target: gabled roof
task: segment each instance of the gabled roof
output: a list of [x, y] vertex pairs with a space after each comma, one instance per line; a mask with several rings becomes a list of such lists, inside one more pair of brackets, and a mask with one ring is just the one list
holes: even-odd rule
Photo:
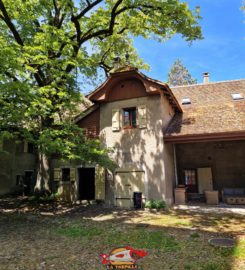
[[[232, 100], [232, 94], [237, 93], [241, 93], [245, 97], [245, 79], [211, 83], [176, 87], [172, 87], [172, 90], [184, 113], [175, 115], [165, 131], [165, 142], [183, 142], [222, 139], [226, 140], [230, 138], [235, 139], [245, 139], [245, 99], [237, 100]], [[182, 105], [181, 103], [183, 98], [189, 98], [192, 104]]]
[[165, 95], [169, 102], [176, 112], [182, 112], [181, 108], [177, 100], [171, 90], [167, 84], [157, 80], [152, 79], [143, 74], [144, 73], [139, 72], [137, 68], [126, 66], [128, 67], [121, 68], [110, 74], [110, 75], [104, 83], [88, 95], [87, 94], [87, 98], [91, 101], [95, 103], [101, 103], [107, 101], [107, 95], [109, 88], [110, 88], [121, 80], [124, 79], [128, 79], [133, 78], [137, 79], [141, 81], [145, 87], [146, 93], [150, 95], [158, 95], [162, 92]]

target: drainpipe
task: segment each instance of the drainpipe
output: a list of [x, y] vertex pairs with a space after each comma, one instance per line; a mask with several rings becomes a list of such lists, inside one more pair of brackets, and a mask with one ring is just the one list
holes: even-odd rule
[[174, 158], [174, 164], [175, 178], [176, 188], [178, 186], [178, 182], [177, 169], [176, 154], [176, 149], [175, 144], [173, 144]]

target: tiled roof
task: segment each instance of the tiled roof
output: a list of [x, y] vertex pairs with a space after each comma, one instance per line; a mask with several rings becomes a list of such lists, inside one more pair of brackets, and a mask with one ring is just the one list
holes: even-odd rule
[[[240, 80], [192, 85], [187, 86], [171, 87], [172, 91], [182, 108], [183, 112], [175, 115], [165, 131], [165, 139], [176, 137], [185, 136], [201, 135], [206, 134], [229, 133], [245, 131], [245, 99], [234, 101], [232, 98], [231, 94], [240, 93], [245, 97], [245, 79]], [[182, 105], [182, 98], [190, 98], [192, 104], [186, 105]]]

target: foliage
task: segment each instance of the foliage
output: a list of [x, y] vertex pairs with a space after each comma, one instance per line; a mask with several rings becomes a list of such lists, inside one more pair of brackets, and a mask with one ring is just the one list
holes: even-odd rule
[[197, 80], [193, 78], [187, 69], [179, 59], [177, 59], [174, 63], [169, 73], [168, 74], [168, 83], [173, 86], [184, 85], [188, 85], [197, 83]]
[[[0, 131], [9, 133], [8, 135], [29, 141], [35, 144], [39, 152], [50, 156], [54, 153], [58, 154], [67, 159], [78, 159], [82, 153], [86, 155], [81, 158], [89, 162], [100, 162], [106, 155], [106, 151], [96, 142], [87, 141], [82, 135], [82, 130], [76, 127], [72, 119], [79, 112], [78, 107], [84, 100], [81, 94], [85, 83], [78, 90], [77, 75], [84, 81], [96, 81], [103, 69], [107, 75], [113, 65], [113, 58], [120, 54], [128, 52], [130, 56], [130, 64], [142, 68], [147, 68], [134, 49], [132, 37], [142, 36], [148, 39], [155, 39], [162, 42], [177, 33], [182, 35], [188, 42], [202, 38], [201, 30], [198, 24], [200, 18], [198, 6], [194, 11], [189, 9], [188, 5], [177, 0], [171, 0], [167, 1], [157, 0], [148, 1], [144, 0], [82, 0], [78, 1], [68, 0], [0, 0], [0, 107]], [[78, 135], [83, 137], [78, 139]]]
[[54, 193], [48, 194], [46, 193], [41, 196], [35, 195], [28, 197], [28, 201], [33, 202], [38, 202], [51, 203], [56, 201], [59, 200], [60, 196], [60, 194], [58, 193]]
[[153, 199], [146, 201], [145, 206], [145, 208], [154, 209], [165, 209], [166, 207], [166, 202], [162, 200], [151, 200]]

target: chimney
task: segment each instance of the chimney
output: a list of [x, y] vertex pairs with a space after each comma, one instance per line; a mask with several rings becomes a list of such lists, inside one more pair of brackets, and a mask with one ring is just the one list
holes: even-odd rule
[[209, 74], [210, 73], [206, 72], [204, 73], [203, 74], [203, 83], [205, 84], [209, 83]]

